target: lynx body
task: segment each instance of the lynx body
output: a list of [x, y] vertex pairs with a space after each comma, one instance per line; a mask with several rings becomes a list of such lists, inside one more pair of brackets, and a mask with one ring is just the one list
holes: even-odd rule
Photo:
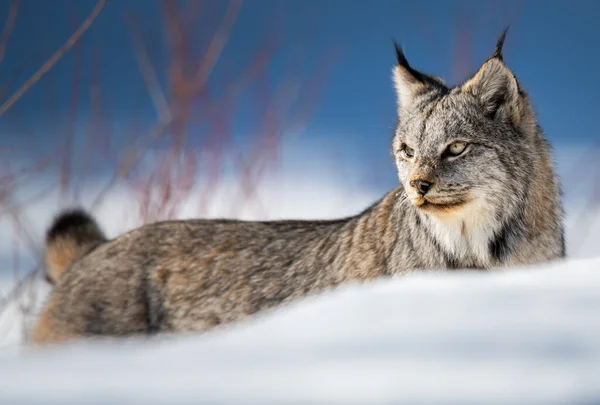
[[424, 269], [489, 268], [542, 262], [565, 256], [560, 190], [549, 145], [541, 129], [527, 94], [502, 59], [503, 33], [495, 52], [472, 78], [457, 87], [448, 87], [441, 79], [413, 70], [400, 48], [396, 47], [398, 64], [392, 71], [399, 104], [399, 119], [392, 147], [401, 185], [359, 215], [330, 221], [288, 221], [252, 222], [233, 220], [186, 220], [158, 222], [141, 227], [111, 240], [106, 240], [91, 217], [80, 211], [62, 213], [48, 232], [47, 247], [48, 268], [56, 285], [31, 334], [33, 342], [44, 343], [89, 336], [118, 336], [167, 332], [201, 331], [240, 320], [298, 298], [353, 281], [362, 281]]

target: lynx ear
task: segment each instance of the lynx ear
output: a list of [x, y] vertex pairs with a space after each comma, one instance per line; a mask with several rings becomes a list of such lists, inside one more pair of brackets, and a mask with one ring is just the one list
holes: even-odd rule
[[518, 124], [521, 116], [522, 102], [518, 83], [514, 75], [503, 62], [502, 47], [506, 36], [507, 30], [505, 30], [498, 41], [494, 55], [487, 61], [483, 65], [473, 78], [466, 82], [462, 87], [463, 90], [471, 93], [481, 100], [486, 115], [493, 119], [500, 116], [505, 116], [513, 121], [514, 124]]
[[394, 43], [398, 65], [393, 68], [393, 80], [396, 90], [399, 107], [404, 108], [410, 105], [417, 95], [427, 92], [432, 86], [445, 87], [444, 81], [440, 78], [427, 75], [419, 72], [412, 68], [408, 62], [401, 47], [395, 41]]

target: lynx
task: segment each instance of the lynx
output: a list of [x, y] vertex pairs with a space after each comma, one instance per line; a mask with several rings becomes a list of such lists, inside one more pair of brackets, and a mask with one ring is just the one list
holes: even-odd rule
[[241, 320], [299, 298], [348, 283], [428, 269], [486, 269], [541, 262], [565, 257], [561, 196], [550, 147], [522, 85], [505, 64], [502, 53], [506, 30], [498, 41], [495, 52], [469, 80], [457, 86], [447, 86], [442, 79], [417, 71], [409, 63], [401, 47], [396, 44], [397, 65], [392, 70], [398, 102], [398, 122], [392, 148], [401, 185], [359, 214], [345, 218], [322, 221], [305, 221], [177, 220], [151, 223], [108, 241], [92, 217], [80, 209], [61, 213], [47, 232], [46, 255], [50, 278], [56, 284], [31, 334], [32, 341], [40, 344], [84, 337], [143, 335], [165, 332], [204, 331]]

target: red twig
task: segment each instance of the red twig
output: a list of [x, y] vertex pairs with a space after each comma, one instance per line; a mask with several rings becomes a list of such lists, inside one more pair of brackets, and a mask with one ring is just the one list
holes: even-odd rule
[[5, 55], [9, 40], [15, 24], [18, 14], [19, 6], [21, 0], [12, 0], [11, 7], [0, 38], [0, 65], [1, 65]]
[[72, 47], [89, 28], [98, 16], [106, 4], [106, 0], [99, 0], [96, 6], [90, 15], [67, 41], [59, 49], [35, 72], [33, 76], [29, 79], [7, 100], [0, 106], [0, 117], [15, 103], [36, 83], [55, 65], [57, 61], [61, 59], [64, 54], [69, 51]]

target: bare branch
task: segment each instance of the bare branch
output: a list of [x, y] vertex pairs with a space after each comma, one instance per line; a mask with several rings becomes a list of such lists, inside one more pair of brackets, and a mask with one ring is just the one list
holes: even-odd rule
[[93, 211], [99, 207], [108, 193], [119, 180], [126, 177], [130, 174], [132, 169], [138, 165], [142, 159], [144, 155], [154, 142], [163, 137], [170, 122], [163, 123], [159, 123], [154, 127], [149, 136], [142, 138], [131, 147], [121, 160], [119, 169], [115, 172], [113, 176], [98, 194], [92, 203], [91, 210]]
[[171, 119], [171, 110], [158, 80], [156, 72], [152, 64], [142, 41], [137, 22], [132, 16], [129, 20], [132, 25], [132, 31], [133, 43], [139, 67], [144, 79], [155, 108], [159, 117], [160, 122], [169, 122]]
[[198, 71], [194, 83], [194, 85], [198, 88], [202, 87], [209, 76], [213, 68], [219, 59], [222, 52], [228, 40], [230, 32], [237, 18], [242, 4], [242, 0], [236, 0], [230, 2], [225, 15], [217, 31], [213, 37], [208, 49], [201, 67]]
[[21, 0], [13, 0], [2, 34], [0, 41], [0, 64], [2, 63], [11, 34], [14, 27], [15, 22], [17, 18], [19, 6]]
[[22, 293], [28, 286], [30, 282], [36, 278], [40, 272], [42, 268], [41, 263], [31, 270], [13, 286], [13, 288], [4, 295], [0, 297], [0, 316], [8, 308], [11, 303], [15, 302]]
[[106, 4], [107, 0], [99, 0], [91, 14], [74, 33], [63, 45], [59, 50], [54, 53], [51, 58], [46, 61], [35, 74], [20, 87], [0, 108], [0, 117], [33, 86], [42, 77], [49, 71], [64, 54], [70, 50], [73, 46], [89, 28], [98, 16]]

